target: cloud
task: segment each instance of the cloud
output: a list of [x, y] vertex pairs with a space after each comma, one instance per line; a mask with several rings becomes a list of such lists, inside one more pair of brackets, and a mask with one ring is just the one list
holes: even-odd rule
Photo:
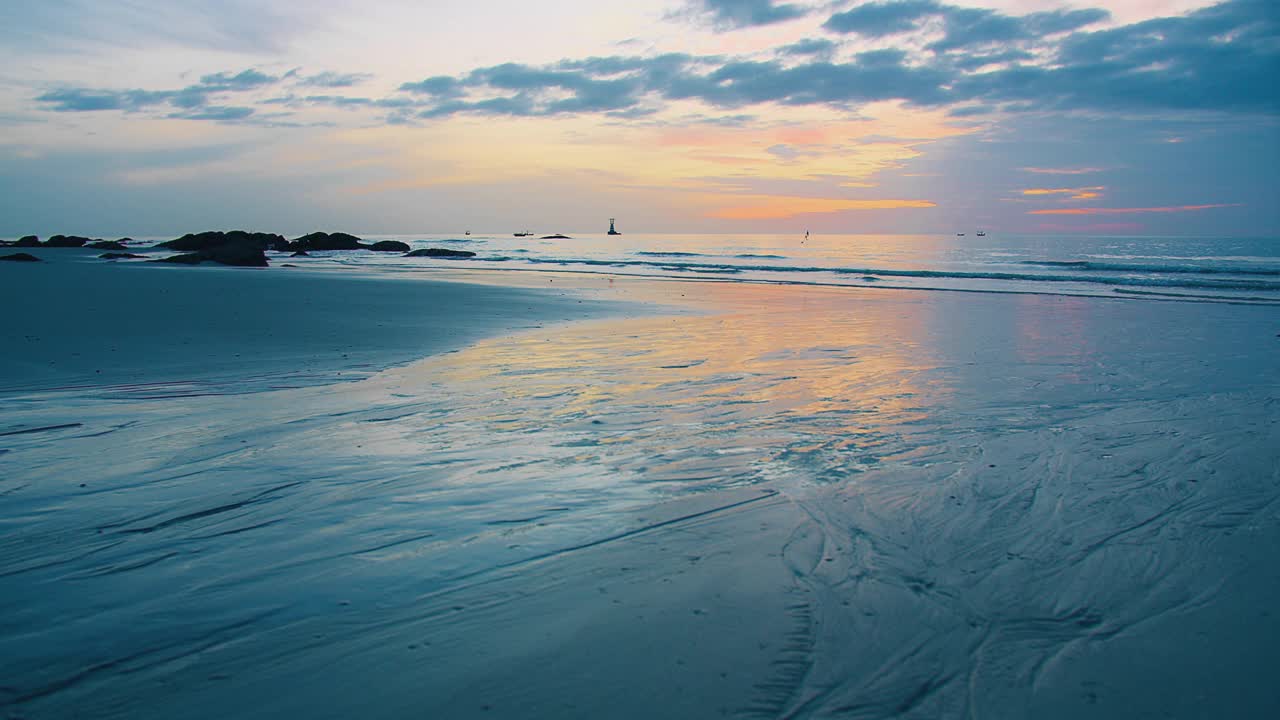
[[45, 105], [44, 109], [55, 112], [86, 112], [117, 111], [135, 113], [158, 107], [169, 106], [177, 111], [168, 113], [165, 117], [229, 122], [246, 119], [255, 113], [254, 109], [242, 106], [209, 106], [210, 97], [226, 94], [242, 93], [274, 85], [280, 82], [281, 78], [265, 74], [253, 69], [249, 69], [236, 73], [222, 72], [202, 76], [199, 83], [175, 90], [166, 90], [62, 88], [48, 91], [36, 96], [34, 101]]
[[723, 31], [770, 25], [802, 17], [808, 14], [809, 10], [796, 4], [779, 3], [774, 0], [690, 0], [683, 11], [675, 13], [672, 17], [676, 19], [689, 18], [706, 21], [716, 30]]
[[[1191, 110], [1263, 113], [1280, 112], [1280, 89], [1274, 79], [1280, 71], [1280, 17], [1271, 4], [1257, 0], [1232, 0], [1179, 17], [1161, 18], [1105, 30], [1072, 32], [1044, 49], [1052, 59], [1040, 65], [1017, 65], [996, 71], [959, 77], [953, 87], [957, 94], [992, 102], [1015, 103], [1030, 100], [1038, 110], [1089, 110], [1122, 111]], [[1041, 19], [1037, 22], [1054, 28], [1071, 25], [1067, 21]]]
[[848, 34], [858, 34], [872, 39], [913, 31], [921, 19], [939, 13], [943, 6], [933, 0], [904, 0], [900, 2], [870, 2], [859, 5], [847, 11], [833, 14], [822, 26], [829, 31]]
[[446, 76], [434, 76], [418, 82], [410, 82], [404, 83], [399, 87], [401, 91], [419, 94], [431, 95], [441, 98], [450, 98], [462, 96], [465, 92], [464, 83], [457, 78]]
[[1092, 187], [1070, 188], [1037, 188], [1025, 189], [1020, 192], [1023, 196], [1068, 195], [1071, 200], [1095, 199], [1101, 196], [1101, 192], [1106, 188], [1102, 186], [1090, 186]]
[[[447, 99], [424, 110], [424, 117], [487, 112], [517, 115], [631, 111], [664, 102], [697, 100], [722, 110], [759, 104], [822, 105], [845, 109], [864, 103], [897, 100], [924, 107], [955, 106], [957, 116], [1000, 111], [1156, 112], [1167, 109], [1267, 113], [1280, 111], [1280, 32], [1274, 12], [1255, 0], [1233, 0], [1191, 14], [1098, 31], [1080, 29], [1108, 17], [1103, 10], [1058, 10], [1014, 16], [987, 9], [959, 8], [927, 0], [909, 0], [897, 3], [869, 3], [830, 17], [826, 27], [873, 35], [912, 30], [922, 18], [940, 18], [944, 35], [920, 53], [892, 47], [861, 53], [845, 63], [814, 56], [791, 64], [759, 59], [685, 55], [597, 57], [542, 66], [503, 64], [454, 77], [439, 76], [402, 86], [403, 90]], [[782, 47], [781, 53], [795, 58], [828, 47], [815, 40]]]
[[1228, 204], [1213, 204], [1155, 207], [1129, 208], [1065, 208], [1047, 209], [1028, 211], [1029, 215], [1115, 215], [1156, 213], [1158, 214], [1201, 211], [1208, 209], [1235, 207], [1241, 207], [1240, 203], [1230, 203]]
[[[362, 74], [319, 73], [314, 76], [305, 76], [296, 68], [278, 77], [251, 68], [235, 73], [225, 72], [205, 74], [197, 84], [172, 90], [101, 90], [79, 87], [58, 88], [36, 96], [35, 100], [56, 113], [89, 113], [93, 111], [116, 110], [132, 113], [168, 106], [171, 110], [163, 117], [196, 120], [215, 120], [226, 123], [250, 118], [261, 119], [266, 117], [247, 105], [210, 105], [211, 97], [240, 94], [275, 86], [285, 81], [292, 81], [300, 86], [329, 87], [348, 87], [369, 77]], [[400, 97], [374, 101], [368, 97], [346, 97], [335, 95], [310, 95], [303, 97], [286, 95], [260, 100], [262, 105], [328, 105], [343, 109], [355, 106], [373, 106], [377, 108], [401, 108], [413, 102]]]
[[838, 49], [839, 45], [831, 40], [815, 38], [806, 38], [791, 44], [782, 46], [776, 50], [778, 54], [791, 56], [815, 56], [828, 59]]
[[1076, 175], [1103, 172], [1104, 168], [1089, 167], [1079, 168], [1050, 168], [1028, 167], [1018, 168], [1025, 172], [1040, 174], [1065, 175]]
[[247, 90], [276, 83], [280, 78], [262, 73], [253, 69], [248, 69], [234, 75], [224, 72], [202, 76], [199, 85], [191, 87], [211, 91], [232, 91]]
[[[1188, 14], [1095, 31], [1086, 28], [1108, 16], [1102, 10], [1056, 10], [1011, 16], [994, 10], [956, 7], [932, 0], [866, 3], [829, 17], [826, 28], [875, 37], [904, 32], [922, 33], [902, 46], [865, 51], [839, 62], [832, 60], [837, 42], [812, 38], [777, 48], [774, 57], [671, 54], [651, 56], [623, 55], [569, 59], [547, 64], [502, 63], [452, 75], [437, 75], [401, 84], [397, 94], [382, 98], [344, 98], [331, 92], [301, 93], [269, 102], [396, 109], [395, 121], [439, 119], [461, 114], [525, 117], [592, 114], [632, 122], [678, 104], [699, 103], [720, 112], [765, 105], [818, 106], [849, 113], [864, 104], [895, 101], [923, 108], [950, 108], [952, 117], [1037, 112], [1139, 113], [1152, 115], [1171, 110], [1275, 115], [1280, 106], [1280, 16], [1261, 0], [1232, 0]], [[280, 78], [252, 68], [204, 75], [198, 83], [175, 90], [64, 88], [49, 90], [35, 98], [46, 109], [59, 112], [146, 111], [161, 106], [190, 111], [212, 104], [251, 106], [246, 100], [226, 101], [222, 93], [245, 93], [284, 84], [331, 89], [353, 86], [369, 76], [328, 71], [308, 76], [294, 69]], [[760, 20], [801, 11], [788, 4], [707, 2], [697, 5], [706, 12], [745, 13]]]
[[286, 78], [296, 79], [298, 84], [306, 86], [332, 89], [353, 87], [364, 83], [372, 78], [372, 74], [362, 73], [349, 73], [323, 72], [308, 76], [296, 74], [296, 70], [285, 75]]
[[109, 91], [78, 88], [67, 88], [47, 92], [37, 96], [35, 101], [49, 105], [47, 109], [57, 112], [88, 112], [112, 110], [137, 111], [147, 107], [168, 102], [174, 94], [168, 92], [157, 92], [141, 90]]
[[1043, 11], [1015, 17], [990, 9], [957, 7], [930, 0], [905, 0], [897, 2], [872, 2], [859, 5], [847, 11], [833, 14], [823, 25], [824, 29], [841, 34], [855, 34], [870, 38], [879, 38], [916, 31], [926, 25], [941, 25], [943, 38], [927, 46], [931, 51], [942, 52], [978, 45], [990, 45], [1032, 41], [1051, 35], [1064, 33], [1106, 20], [1111, 16], [1106, 10], [1094, 9]]
[[170, 116], [184, 119], [199, 120], [211, 120], [225, 122], [241, 121], [248, 118], [254, 114], [255, 110], [247, 107], [225, 106], [209, 106], [193, 112], [176, 113]]
[[538, 67], [510, 63], [476, 70], [459, 78], [435, 77], [401, 86], [402, 90], [445, 98], [423, 111], [422, 117], [441, 117], [459, 113], [483, 113], [540, 116], [574, 113], [634, 110], [654, 101], [697, 100], [723, 110], [764, 103], [797, 105], [865, 103], [903, 98], [924, 105], [944, 102], [946, 74], [934, 69], [906, 66], [902, 52], [889, 50], [861, 54], [854, 62], [837, 64], [817, 60], [788, 67], [779, 62], [672, 55], [653, 57], [613, 57], [564, 62], [553, 66]]

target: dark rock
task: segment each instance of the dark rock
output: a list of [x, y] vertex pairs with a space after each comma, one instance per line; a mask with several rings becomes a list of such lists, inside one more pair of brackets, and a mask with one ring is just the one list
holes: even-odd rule
[[78, 236], [52, 235], [45, 242], [43, 246], [53, 248], [68, 248], [83, 247], [86, 243], [91, 242], [90, 238]]
[[405, 257], [433, 257], [456, 258], [465, 258], [474, 257], [476, 253], [469, 251], [456, 250], [436, 248], [428, 248], [411, 251], [405, 254]]
[[214, 261], [226, 265], [246, 267], [265, 267], [269, 264], [263, 250], [259, 248], [250, 247], [242, 245], [227, 245], [204, 252]]
[[398, 241], [387, 240], [376, 242], [368, 248], [373, 251], [384, 252], [407, 252], [411, 249], [408, 244]]
[[292, 253], [291, 257], [309, 257], [309, 254], [303, 250], [299, 250]]
[[118, 241], [99, 240], [87, 244], [86, 247], [94, 249], [113, 250], [123, 250], [127, 249], [125, 245]]
[[569, 236], [561, 234], [554, 234], [552, 235], [542, 236], [541, 240], [542, 239], [571, 239]]
[[136, 259], [145, 258], [148, 256], [124, 252], [110, 252], [99, 255], [99, 258], [107, 260], [124, 259]]
[[334, 233], [314, 232], [298, 238], [289, 243], [288, 249], [309, 251], [314, 250], [351, 250], [369, 248], [358, 237], [344, 233]]
[[157, 246], [180, 251], [197, 252], [229, 245], [244, 246], [264, 250], [286, 250], [290, 244], [282, 235], [267, 233], [249, 232], [237, 230], [227, 232], [213, 231], [185, 235], [177, 239], [161, 243]]
[[0, 261], [27, 262], [41, 262], [40, 258], [34, 256], [27, 253], [14, 253], [0, 256]]
[[133, 238], [129, 237], [123, 237], [116, 241], [122, 244], [130, 243], [135, 242]]
[[21, 238], [12, 245], [15, 247], [40, 247], [40, 242], [38, 236], [33, 235], [29, 235]]
[[268, 263], [262, 248], [244, 244], [228, 244], [192, 253], [183, 254], [160, 259], [152, 262], [159, 262], [195, 265], [205, 261], [211, 261], [230, 266], [251, 267], [267, 267]]
[[158, 246], [171, 249], [195, 251], [162, 259], [157, 261], [184, 264], [197, 264], [204, 261], [211, 261], [226, 265], [254, 267], [266, 267], [268, 263], [264, 253], [266, 249], [281, 250], [289, 245], [281, 235], [241, 231], [237, 230], [228, 232], [214, 231], [186, 235], [175, 240], [162, 243]]

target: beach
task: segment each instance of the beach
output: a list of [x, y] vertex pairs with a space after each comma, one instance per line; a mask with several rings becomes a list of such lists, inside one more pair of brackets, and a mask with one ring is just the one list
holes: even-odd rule
[[0, 709], [18, 717], [707, 718], [1004, 718], [1263, 717], [1280, 707], [1269, 673], [1280, 659], [1280, 570], [1280, 325], [1274, 304], [920, 288], [837, 287], [579, 272], [420, 267], [176, 268], [92, 261], [69, 251], [46, 251], [47, 263], [0, 267], [0, 300], [6, 308], [0, 403]]

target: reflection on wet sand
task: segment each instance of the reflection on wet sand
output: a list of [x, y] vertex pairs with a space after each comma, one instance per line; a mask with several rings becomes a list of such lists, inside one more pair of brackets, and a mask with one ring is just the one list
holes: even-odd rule
[[[43, 591], [44, 603], [0, 600], [11, 621], [1, 649], [14, 660], [0, 702], [19, 701], [31, 715], [178, 716], [545, 717], [1131, 717], [1130, 709], [1227, 708], [1177, 691], [1198, 677], [1251, 677], [1274, 665], [1274, 652], [1248, 645], [1249, 632], [1278, 630], [1257, 601], [1278, 589], [1265, 568], [1277, 546], [1276, 367], [1255, 331], [1271, 319], [1259, 309], [763, 286], [591, 279], [577, 288], [676, 304], [673, 314], [532, 329], [347, 384], [238, 395], [25, 399], [24, 423], [53, 430], [9, 438], [24, 458], [23, 495], [12, 515], [37, 529], [0, 539], [0, 569], [36, 589], [74, 582], [78, 593]], [[1208, 663], [1150, 670], [1152, 637], [1177, 637], [1184, 648], [1203, 627], [1227, 630]], [[68, 492], [58, 479], [83, 469], [85, 456], [100, 460], [90, 489]], [[1233, 693], [1243, 711], [1256, 709], [1262, 680]], [[1233, 347], [1206, 363], [1198, 347]], [[13, 627], [42, 628], [35, 643]], [[75, 413], [74, 427], [44, 407]]]
[[[945, 384], [923, 374], [932, 367], [915, 319], [896, 303], [819, 290], [798, 298], [778, 287], [728, 285], [703, 289], [715, 293], [719, 306], [716, 314], [577, 324], [557, 331], [484, 342], [468, 350], [392, 373], [389, 389], [412, 396], [433, 383], [467, 394], [469, 402], [452, 410], [449, 419], [492, 433], [504, 452], [534, 452], [558, 431], [568, 435], [560, 441], [584, 448], [577, 460], [600, 465], [600, 482], [678, 483], [673, 493], [761, 482], [779, 453], [807, 456], [817, 479], [837, 479], [874, 461], [900, 425], [922, 421], [930, 407], [944, 402]], [[433, 443], [448, 429], [436, 428]]]

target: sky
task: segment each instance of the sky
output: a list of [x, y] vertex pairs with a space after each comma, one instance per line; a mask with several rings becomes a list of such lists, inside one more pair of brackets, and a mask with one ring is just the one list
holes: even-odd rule
[[1280, 236], [1280, 1], [1124, 0], [1068, 3], [1037, 0], [906, 0], [867, 2], [752, 0], [515, 1], [44, 0], [0, 3], [0, 236], [67, 234], [153, 236], [232, 227], [295, 234], [319, 229], [370, 234], [482, 232], [602, 232], [614, 216], [625, 233], [722, 232], [927, 233], [966, 231], [1060, 234]]

